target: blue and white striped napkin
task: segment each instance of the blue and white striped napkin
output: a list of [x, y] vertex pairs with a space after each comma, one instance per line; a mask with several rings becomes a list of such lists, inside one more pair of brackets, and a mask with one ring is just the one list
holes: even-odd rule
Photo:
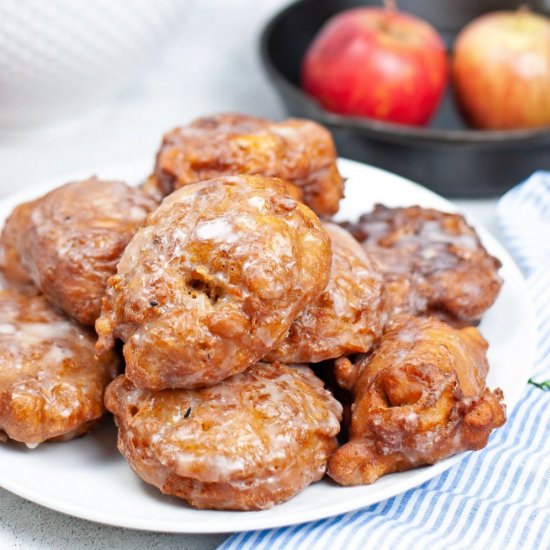
[[[550, 393], [526, 383], [525, 392], [503, 428], [495, 433], [486, 449], [471, 454], [450, 470], [412, 490], [364, 509], [332, 518], [285, 528], [241, 533], [228, 539], [218, 550], [306, 550], [422, 549], [445, 550], [481, 548], [509, 549], [550, 549]], [[550, 379], [550, 172], [537, 172], [528, 180], [507, 193], [499, 202], [498, 215], [504, 241], [524, 272], [536, 311], [538, 327], [538, 350], [532, 378], [540, 381]]]

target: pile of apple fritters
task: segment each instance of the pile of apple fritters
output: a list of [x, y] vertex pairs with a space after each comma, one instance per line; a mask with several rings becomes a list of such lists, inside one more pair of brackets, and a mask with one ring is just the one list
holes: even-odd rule
[[429, 464], [461, 451], [485, 447], [491, 431], [506, 421], [501, 391], [486, 389], [487, 344], [475, 326], [497, 297], [501, 286], [498, 261], [487, 253], [474, 230], [458, 215], [417, 207], [389, 208], [379, 205], [356, 222], [332, 223], [345, 183], [337, 168], [335, 147], [328, 131], [312, 121], [292, 120], [276, 123], [244, 115], [228, 114], [200, 119], [165, 135], [153, 173], [140, 188], [94, 178], [65, 185], [34, 201], [18, 206], [7, 220], [0, 239], [0, 269], [6, 289], [0, 295], [0, 435], [30, 445], [82, 435], [97, 423], [107, 405], [118, 427], [118, 448], [134, 471], [148, 483], [199, 508], [247, 510], [264, 509], [289, 499], [326, 474], [342, 485], [374, 483], [381, 475]]

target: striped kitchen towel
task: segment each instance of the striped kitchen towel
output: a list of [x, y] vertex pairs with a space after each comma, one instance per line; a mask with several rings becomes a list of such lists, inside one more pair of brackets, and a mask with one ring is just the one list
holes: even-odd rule
[[[550, 392], [526, 384], [525, 392], [503, 428], [494, 433], [486, 450], [470, 454], [450, 470], [412, 490], [364, 509], [320, 521], [277, 529], [241, 533], [234, 535], [221, 545], [220, 550], [299, 550], [436, 549], [550, 549]], [[499, 202], [498, 214], [503, 240], [524, 272], [536, 311], [538, 328], [538, 349], [532, 379], [538, 381], [550, 380], [550, 173], [538, 172], [527, 181], [508, 192]]]

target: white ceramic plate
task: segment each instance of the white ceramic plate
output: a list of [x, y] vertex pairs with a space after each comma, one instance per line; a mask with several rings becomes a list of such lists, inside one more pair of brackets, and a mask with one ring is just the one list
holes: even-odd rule
[[[116, 431], [110, 419], [99, 429], [80, 439], [62, 444], [44, 444], [34, 450], [12, 443], [0, 445], [0, 485], [16, 494], [52, 509], [82, 518], [112, 525], [154, 531], [186, 533], [207, 533], [230, 532], [275, 527], [315, 520], [360, 508], [386, 499], [418, 485], [448, 469], [465, 455], [459, 455], [429, 467], [386, 476], [370, 486], [344, 488], [327, 481], [314, 484], [290, 501], [266, 511], [244, 512], [197, 511], [175, 498], [163, 496], [157, 489], [148, 486], [135, 476], [115, 447]], [[490, 343], [489, 357], [491, 366], [488, 381], [490, 387], [500, 386], [504, 391], [509, 412], [519, 398], [531, 368], [534, 348], [534, 322], [524, 281], [516, 265], [503, 248], [483, 228], [477, 227], [486, 248], [503, 262], [502, 273], [505, 283], [497, 301], [483, 319], [481, 330]], [[347, 178], [346, 197], [341, 204], [339, 219], [355, 219], [378, 201], [392, 207], [416, 204], [446, 210], [455, 210], [452, 204], [431, 192], [411, 182], [384, 171], [343, 159], [339, 167]], [[21, 202], [41, 195], [65, 181], [90, 176], [82, 173], [41, 184], [0, 201], [0, 223]], [[117, 178], [139, 183], [150, 170], [150, 161], [140, 162], [97, 170], [97, 175], [103, 178]]]

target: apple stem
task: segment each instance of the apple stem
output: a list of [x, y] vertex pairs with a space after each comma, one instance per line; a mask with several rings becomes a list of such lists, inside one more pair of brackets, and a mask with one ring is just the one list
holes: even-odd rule
[[383, 26], [387, 31], [390, 26], [393, 17], [397, 11], [397, 5], [396, 0], [383, 0], [383, 4], [385, 9], [385, 16]]
[[520, 31], [525, 25], [526, 18], [528, 18], [532, 13], [531, 7], [526, 4], [522, 4], [517, 8], [516, 15], [517, 13], [516, 22], [516, 26]]

